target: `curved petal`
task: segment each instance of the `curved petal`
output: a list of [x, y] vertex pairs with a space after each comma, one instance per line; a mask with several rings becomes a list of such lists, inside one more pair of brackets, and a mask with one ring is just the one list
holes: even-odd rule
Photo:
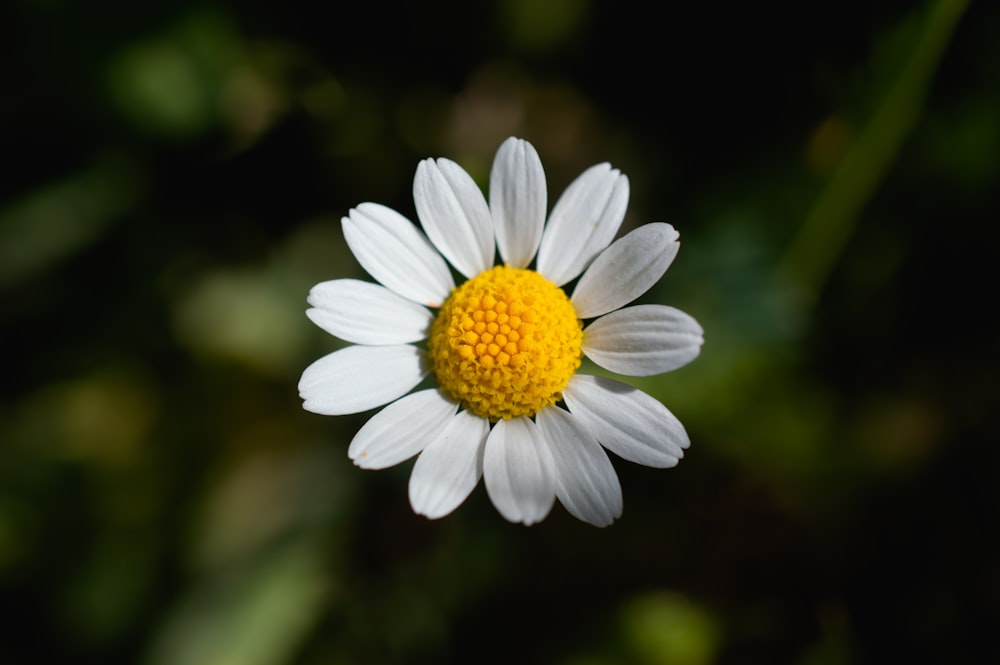
[[414, 511], [431, 519], [444, 517], [460, 506], [474, 489], [483, 473], [483, 449], [489, 430], [489, 422], [464, 410], [449, 421], [447, 426], [423, 451], [418, 457], [411, 473], [408, 490], [410, 502]]
[[544, 172], [541, 161], [532, 145], [526, 141], [511, 137], [501, 145], [494, 160], [490, 176], [489, 202], [499, 253], [504, 262], [515, 268], [524, 268], [530, 263], [538, 248], [544, 226], [547, 201], [547, 191]]
[[660, 305], [639, 305], [618, 310], [599, 318], [584, 329], [583, 352], [600, 366], [613, 372], [633, 376], [648, 376], [674, 370], [690, 362], [699, 355], [703, 340], [703, 329], [692, 317], [674, 308]]
[[539, 247], [537, 266], [540, 273], [559, 287], [578, 276], [613, 239], [623, 221], [629, 197], [628, 178], [606, 163], [602, 163], [588, 169], [569, 185], [554, 206]]
[[385, 206], [373, 203], [364, 203], [349, 211], [349, 216], [342, 219], [342, 227], [346, 242], [361, 265], [371, 276], [394, 292], [415, 302], [434, 307], [440, 306], [455, 286], [451, 273], [442, 257], [414, 224], [397, 212]]
[[508, 420], [499, 420], [494, 426], [486, 443], [484, 458], [484, 482], [491, 501], [501, 515], [509, 521], [529, 525], [542, 521], [550, 511], [555, 499], [555, 485], [552, 463], [536, 424], [526, 417], [519, 417]]
[[348, 449], [348, 455], [358, 467], [369, 469], [380, 469], [396, 465], [417, 454], [438, 437], [458, 411], [458, 404], [448, 399], [438, 389], [428, 389], [408, 395], [389, 405], [366, 422], [353, 438]]
[[584, 319], [597, 317], [622, 307], [643, 294], [661, 278], [676, 256], [679, 248], [678, 233], [669, 223], [650, 223], [636, 229], [613, 243], [593, 261], [581, 277], [575, 288], [571, 299], [578, 316]]
[[469, 174], [453, 161], [442, 158], [437, 160], [427, 159], [418, 164], [413, 187], [417, 213], [427, 235], [445, 258], [461, 273], [470, 279], [493, 265], [494, 251], [493, 226], [488, 205], [482, 193]]
[[415, 342], [426, 338], [433, 316], [428, 309], [389, 290], [381, 285], [352, 279], [342, 279], [318, 283], [311, 290], [306, 302], [314, 307], [306, 311], [307, 316], [318, 326], [330, 334], [350, 342], [373, 345], [389, 345]]
[[538, 412], [536, 419], [545, 439], [546, 445], [551, 452], [556, 473], [556, 494], [560, 501], [571, 514], [579, 519], [599, 527], [607, 526], [621, 515], [623, 504], [621, 488], [617, 475], [604, 450], [585, 428], [584, 423], [559, 407], [550, 407]]
[[608, 378], [576, 374], [562, 391], [563, 398], [573, 415], [580, 420], [602, 445], [624, 459], [650, 467], [665, 468], [675, 466], [683, 455], [683, 450], [689, 446], [689, 438], [682, 424], [664, 405], [651, 396], [635, 388]]
[[389, 346], [352, 346], [336, 351], [317, 360], [305, 369], [298, 385], [300, 396], [305, 400], [303, 406], [306, 410], [325, 415], [341, 415], [357, 413], [386, 404], [406, 393], [419, 383], [430, 369], [424, 351], [409, 345]]

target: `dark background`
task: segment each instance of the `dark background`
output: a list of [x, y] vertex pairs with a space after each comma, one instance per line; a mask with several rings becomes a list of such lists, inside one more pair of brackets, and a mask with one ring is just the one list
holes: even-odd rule
[[[287, 664], [351, 663], [774, 664], [997, 662], [1000, 590], [996, 280], [1000, 179], [1000, 11], [991, 2], [659, 3], [570, 0], [419, 3], [95, 2], [12, 0], [0, 13], [0, 328], [5, 352], [0, 419], [0, 663]], [[702, 357], [680, 371], [636, 383], [665, 402], [689, 429], [693, 447], [676, 470], [653, 470], [615, 461], [625, 491], [625, 515], [606, 530], [579, 523], [557, 506], [546, 521], [529, 529], [508, 524], [493, 511], [481, 487], [452, 515], [434, 523], [411, 514], [405, 494], [410, 463], [379, 473], [357, 470], [346, 457], [347, 443], [369, 414], [330, 419], [303, 412], [295, 389], [302, 368], [341, 343], [311, 326], [303, 313], [307, 291], [317, 281], [363, 274], [341, 239], [338, 219], [362, 200], [383, 202], [412, 217], [411, 182], [416, 163], [427, 155], [454, 158], [485, 185], [493, 152], [509, 134], [530, 139], [544, 161], [552, 202], [571, 179], [592, 163], [608, 160], [630, 177], [632, 195], [625, 228], [660, 219], [678, 227], [683, 245], [678, 260], [646, 300], [675, 305], [697, 317], [707, 331]]]

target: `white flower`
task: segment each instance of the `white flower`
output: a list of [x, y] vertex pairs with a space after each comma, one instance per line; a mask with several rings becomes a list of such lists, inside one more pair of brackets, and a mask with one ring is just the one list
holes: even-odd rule
[[[682, 367], [700, 354], [703, 330], [691, 316], [665, 305], [624, 306], [646, 292], [665, 273], [679, 249], [678, 234], [668, 223], [648, 223], [612, 243], [624, 217], [629, 191], [626, 177], [606, 163], [590, 167], [565, 190], [546, 221], [546, 183], [540, 159], [531, 144], [511, 137], [499, 148], [491, 171], [489, 203], [464, 169], [446, 159], [421, 161], [413, 181], [416, 210], [426, 235], [395, 210], [373, 203], [361, 204], [341, 220], [346, 241], [359, 262], [381, 285], [350, 279], [321, 282], [310, 291], [308, 317], [327, 332], [354, 344], [317, 360], [304, 371], [299, 386], [305, 409], [328, 416], [355, 413], [389, 404], [366, 423], [351, 442], [348, 453], [357, 466], [370, 469], [388, 468], [418, 454], [408, 485], [413, 511], [431, 518], [444, 517], [464, 502], [483, 476], [490, 500], [505, 519], [530, 525], [547, 517], [556, 497], [574, 517], [598, 526], [609, 525], [622, 511], [622, 490], [606, 449], [627, 460], [653, 467], [674, 467], [690, 442], [680, 421], [654, 397], [609, 378], [576, 374], [583, 355], [613, 373], [645, 377]], [[410, 393], [431, 372], [438, 387]], [[467, 279], [457, 288], [448, 264]], [[569, 298], [561, 287], [579, 277]]]

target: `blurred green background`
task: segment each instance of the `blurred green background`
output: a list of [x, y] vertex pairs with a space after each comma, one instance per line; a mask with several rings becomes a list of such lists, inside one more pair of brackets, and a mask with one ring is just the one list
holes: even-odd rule
[[[996, 262], [1000, 237], [1000, 4], [957, 0], [814, 3], [661, 3], [572, 0], [405, 3], [9, 0], [0, 12], [0, 321], [6, 357], [0, 411], [0, 664], [268, 665], [466, 663], [690, 665], [772, 663], [1000, 662], [1000, 574]], [[433, 523], [410, 513], [405, 490], [411, 462], [378, 474], [355, 469], [346, 457], [347, 442], [370, 414], [330, 419], [303, 412], [295, 388], [303, 367], [341, 344], [307, 322], [305, 296], [314, 282], [363, 274], [342, 241], [338, 218], [362, 200], [386, 203], [412, 217], [411, 180], [419, 158], [448, 155], [485, 183], [493, 152], [511, 134], [533, 141], [546, 167], [551, 201], [585, 167], [606, 159], [630, 176], [632, 196], [625, 227], [668, 220], [680, 230], [683, 247], [668, 275], [644, 300], [675, 305], [694, 315], [707, 330], [703, 355], [683, 370], [637, 383], [669, 406], [689, 429], [693, 445], [679, 468], [662, 472], [616, 461], [625, 493], [625, 515], [603, 531], [575, 521], [561, 507], [532, 529], [508, 525], [493, 510], [481, 486], [454, 515]]]

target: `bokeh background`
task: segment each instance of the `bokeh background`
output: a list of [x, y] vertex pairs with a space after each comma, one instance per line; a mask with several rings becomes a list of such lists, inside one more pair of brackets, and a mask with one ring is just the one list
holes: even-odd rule
[[[9, 0], [0, 9], [0, 319], [5, 356], [0, 411], [0, 664], [267, 665], [466, 663], [691, 665], [999, 662], [1000, 600], [997, 281], [1000, 193], [1000, 5], [956, 0], [813, 3], [661, 3], [572, 0], [402, 3]], [[683, 237], [679, 259], [645, 301], [678, 305], [705, 325], [707, 345], [693, 365], [638, 383], [669, 406], [688, 427], [693, 446], [677, 469], [654, 470], [616, 461], [625, 492], [625, 515], [607, 530], [579, 523], [558, 506], [544, 523], [527, 529], [502, 521], [480, 487], [455, 514], [434, 523], [411, 514], [405, 494], [410, 463], [380, 473], [357, 470], [346, 457], [348, 441], [370, 414], [329, 419], [302, 411], [295, 386], [306, 364], [342, 345], [307, 322], [305, 295], [319, 280], [363, 276], [341, 237], [339, 218], [360, 201], [378, 201], [413, 216], [411, 182], [419, 158], [454, 158], [485, 185], [493, 152], [511, 134], [533, 141], [546, 168], [551, 200], [585, 167], [606, 159], [630, 176], [632, 196], [624, 230], [649, 221], [670, 221]]]

